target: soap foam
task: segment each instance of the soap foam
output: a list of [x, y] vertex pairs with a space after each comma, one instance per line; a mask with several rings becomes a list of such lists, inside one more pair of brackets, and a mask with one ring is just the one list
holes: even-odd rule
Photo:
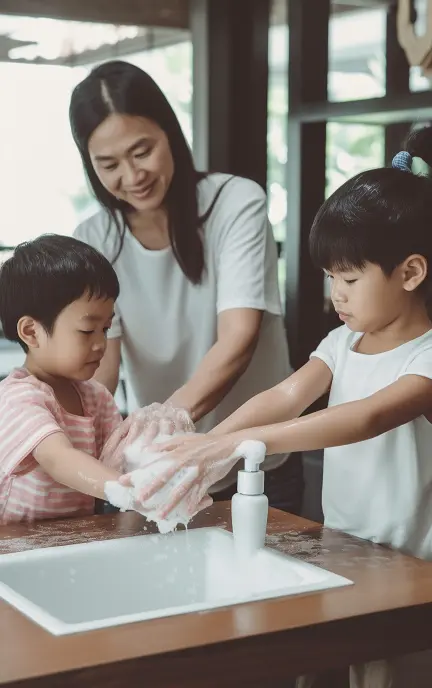
[[[123, 511], [135, 509], [144, 515], [147, 519], [156, 523], [160, 533], [164, 534], [173, 531], [179, 524], [186, 527], [191, 518], [186, 500], [182, 500], [173, 511], [169, 514], [169, 518], [161, 520], [158, 516], [161, 510], [170, 500], [173, 490], [177, 487], [186, 479], [195, 478], [198, 474], [198, 467], [185, 467], [178, 470], [170, 480], [154, 495], [149, 499], [142, 503], [142, 509], [137, 509], [136, 506], [141, 490], [149, 485], [173, 464], [173, 460], [159, 452], [151, 452], [143, 446], [141, 441], [136, 441], [125, 452], [126, 469], [132, 482], [132, 487], [126, 487], [115, 481], [108, 481], [105, 485], [105, 493], [109, 502]], [[160, 435], [154, 439], [154, 443], [160, 443], [170, 440], [175, 436]]]

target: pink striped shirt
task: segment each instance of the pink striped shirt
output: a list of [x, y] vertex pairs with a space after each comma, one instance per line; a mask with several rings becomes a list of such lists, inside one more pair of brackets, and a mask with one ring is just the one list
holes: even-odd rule
[[63, 432], [75, 448], [83, 451], [98, 459], [105, 442], [122, 420], [113, 398], [104, 386], [93, 380], [74, 383], [81, 400], [85, 416], [76, 416], [65, 411], [58, 402], [51, 387], [37, 379], [22, 367], [13, 371], [0, 385], [0, 523], [14, 522], [90, 514], [94, 512], [95, 499], [58, 483], [48, 475], [36, 461], [32, 454], [35, 449], [45, 438], [54, 433]]

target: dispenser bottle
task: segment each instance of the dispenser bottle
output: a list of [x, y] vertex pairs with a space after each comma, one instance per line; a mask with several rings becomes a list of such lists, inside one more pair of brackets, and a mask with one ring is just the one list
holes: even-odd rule
[[238, 471], [237, 492], [233, 497], [231, 506], [232, 516], [232, 526], [235, 543], [239, 552], [249, 555], [264, 547], [268, 515], [268, 499], [264, 492], [264, 473], [260, 468], [260, 464], [265, 460], [266, 450], [264, 443], [257, 441], [244, 441], [237, 450], [245, 457], [244, 470]]

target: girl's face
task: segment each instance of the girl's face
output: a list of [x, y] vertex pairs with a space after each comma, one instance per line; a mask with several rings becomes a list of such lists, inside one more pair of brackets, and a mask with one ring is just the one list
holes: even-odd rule
[[406, 304], [408, 294], [402, 269], [396, 268], [391, 276], [387, 276], [379, 266], [368, 262], [363, 270], [355, 269], [347, 271], [329, 271], [325, 273], [331, 282], [331, 296], [334, 307], [340, 318], [351, 330], [361, 332], [377, 332], [399, 317]]
[[116, 198], [126, 202], [138, 211], [153, 211], [162, 206], [174, 173], [174, 163], [169, 143], [165, 132], [154, 122], [146, 118], [121, 114], [111, 114], [95, 130], [89, 140], [88, 149], [93, 167], [102, 185]]

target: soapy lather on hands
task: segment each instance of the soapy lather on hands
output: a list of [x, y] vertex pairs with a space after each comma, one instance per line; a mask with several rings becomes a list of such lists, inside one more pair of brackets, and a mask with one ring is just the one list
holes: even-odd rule
[[118, 427], [112, 434], [104, 446], [100, 459], [104, 464], [121, 472], [125, 470], [124, 458], [126, 449], [138, 441], [144, 446], [149, 446], [154, 443], [156, 437], [162, 435], [169, 437], [178, 433], [194, 433], [195, 427], [188, 413], [183, 409], [177, 408], [169, 404], [154, 403], [148, 406], [138, 409], [130, 414]]
[[[158, 510], [158, 522], [175, 519], [179, 509], [183, 512], [187, 508], [190, 517], [208, 505], [203, 500], [207, 500], [209, 488], [224, 477], [243, 456], [262, 461], [265, 455], [265, 445], [259, 441], [247, 441], [237, 442], [235, 437], [228, 435], [224, 437], [189, 433], [180, 435], [148, 448], [149, 453], [157, 452], [151, 466], [154, 471], [151, 479], [148, 473], [146, 481], [142, 483], [143, 487], [135, 492], [135, 499], [143, 509], [156, 498], [159, 503]], [[126, 474], [119, 479], [119, 483], [125, 486], [131, 485], [134, 479], [132, 474]]]
[[108, 501], [122, 510], [136, 510], [157, 523], [161, 532], [167, 532], [174, 529], [178, 523], [186, 524], [194, 514], [212, 503], [212, 498], [204, 497], [192, 512], [188, 501], [178, 505], [176, 510], [172, 512], [169, 519], [159, 517], [159, 512], [162, 505], [169, 501], [169, 496], [177, 484], [192, 473], [196, 474], [196, 469], [187, 468], [179, 473], [175, 471], [171, 482], [166, 483], [166, 488], [144, 504], [136, 498], [144, 486], [150, 484], [159, 477], [160, 472], [170, 468], [171, 460], [158, 460], [162, 457], [156, 447], [149, 451], [149, 446], [172, 439], [172, 435], [190, 436], [194, 429], [194, 425], [186, 411], [167, 404], [154, 404], [133, 412], [113, 433], [104, 447], [101, 457], [106, 464], [122, 472], [128, 471], [129, 477], [127, 484], [122, 485], [116, 481], [110, 481], [105, 484], [105, 494]]
[[233, 437], [214, 437], [210, 435], [197, 435], [194, 431], [194, 426], [186, 411], [169, 405], [153, 404], [132, 414], [112, 435], [104, 448], [103, 454], [107, 463], [126, 474], [117, 481], [108, 481], [105, 485], [105, 494], [109, 502], [122, 510], [136, 510], [156, 523], [161, 533], [172, 531], [179, 524], [186, 525], [194, 515], [211, 504], [213, 499], [208, 495], [209, 488], [224, 477], [241, 457], [256, 457], [261, 462], [265, 455], [265, 445], [261, 442], [251, 441], [236, 442]]
[[142, 501], [139, 494], [150, 484], [157, 480], [160, 474], [171, 468], [172, 460], [157, 451], [158, 442], [166, 442], [169, 437], [164, 435], [160, 435], [154, 439], [154, 445], [150, 451], [140, 438], [125, 450], [125, 465], [129, 471], [127, 480], [122, 484], [118, 481], [110, 481], [106, 483], [105, 490], [107, 497], [111, 503], [123, 510], [133, 509], [145, 515], [147, 519], [156, 522], [160, 533], [166, 533], [175, 529], [178, 524], [186, 525], [196, 512], [212, 503], [212, 498], [204, 496], [199, 504], [194, 504], [192, 509], [190, 501], [186, 495], [166, 517], [160, 515], [166, 503], [170, 501], [171, 495], [184, 480], [188, 481], [197, 477], [198, 471], [196, 467], [191, 466], [180, 469], [176, 467], [171, 479], [165, 482], [161, 489], [148, 499]]

